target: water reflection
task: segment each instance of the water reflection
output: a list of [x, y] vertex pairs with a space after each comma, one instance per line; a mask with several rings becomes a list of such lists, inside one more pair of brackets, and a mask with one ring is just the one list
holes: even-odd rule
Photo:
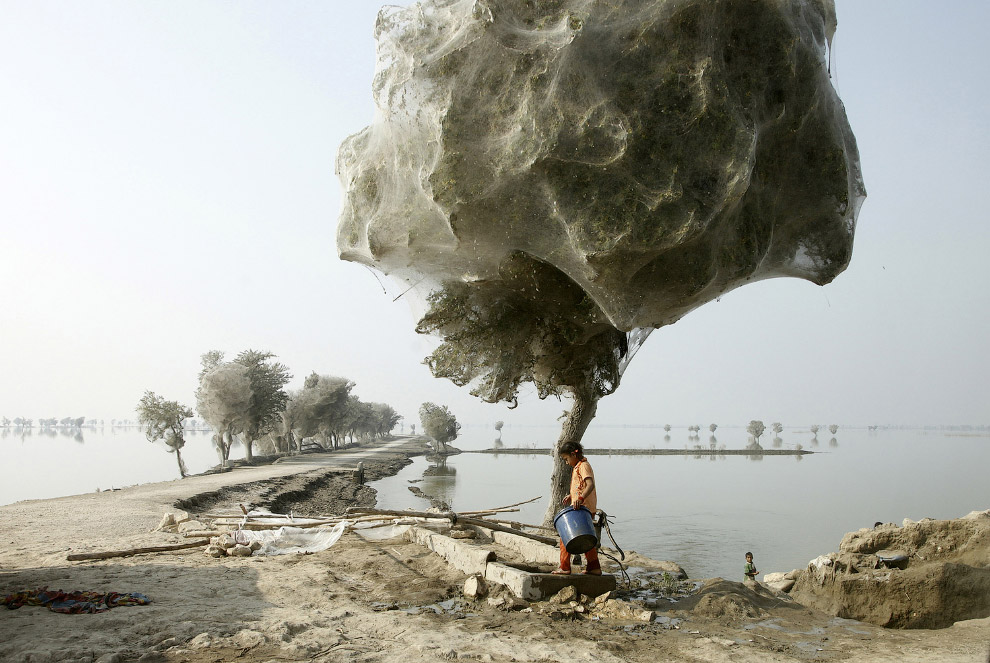
[[833, 448], [838, 447], [838, 443], [836, 438], [832, 437], [829, 441], [829, 446]]
[[423, 471], [423, 480], [420, 488], [427, 498], [432, 498], [431, 502], [441, 502], [449, 507], [453, 504], [457, 487], [456, 476], [457, 472], [456, 467], [447, 465], [447, 457], [433, 457], [430, 466]]
[[775, 448], [781, 448], [783, 443], [782, 439], [778, 436], [773, 438], [772, 442], [772, 446]]
[[763, 447], [759, 444], [758, 439], [750, 437], [750, 442], [746, 447], [747, 451], [754, 452], [745, 455], [750, 460], [756, 462], [762, 462], [764, 458], [763, 451], [764, 451]]

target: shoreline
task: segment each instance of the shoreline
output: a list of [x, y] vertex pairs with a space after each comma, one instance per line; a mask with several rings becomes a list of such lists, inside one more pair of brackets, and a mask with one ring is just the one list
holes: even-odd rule
[[[467, 577], [421, 546], [396, 537], [373, 540], [349, 533], [329, 549], [315, 554], [214, 559], [199, 549], [87, 562], [67, 562], [67, 553], [120, 549], [185, 541], [180, 535], [154, 531], [164, 511], [174, 511], [176, 502], [195, 498], [203, 504], [235, 506], [248, 501], [285, 500], [282, 504], [302, 504], [314, 484], [334, 475], [343, 486], [354, 485], [345, 471], [364, 459], [366, 473], [404, 466], [426, 446], [407, 438], [372, 447], [330, 453], [320, 460], [294, 457], [277, 463], [104, 492], [0, 505], [0, 594], [41, 586], [68, 591], [139, 592], [151, 598], [150, 605], [118, 608], [95, 615], [60, 615], [32, 605], [0, 613], [0, 659], [100, 663], [202, 663], [234, 659], [248, 663], [273, 661], [369, 661], [391, 663], [463, 659], [502, 663], [518, 660], [567, 661], [589, 656], [604, 662], [728, 660], [770, 663], [822, 660], [924, 660], [936, 663], [984, 660], [990, 640], [990, 618], [973, 620], [938, 630], [897, 631], [835, 617], [799, 605], [786, 597], [721, 579], [687, 581], [695, 593], [669, 604], [663, 617], [649, 624], [620, 618], [597, 621], [576, 614], [561, 621], [560, 612], [508, 601], [467, 600], [460, 595]], [[358, 490], [327, 499], [361, 499]]]
[[[768, 455], [803, 455], [817, 453], [811, 450], [803, 449], [762, 449], [758, 450], [748, 449], [656, 449], [622, 448], [605, 449], [599, 448], [586, 448], [583, 453], [588, 456], [637, 455], [743, 455], [751, 456]], [[552, 455], [553, 449], [549, 448], [516, 448], [489, 449], [464, 451], [461, 453], [470, 453], [520, 455]]]

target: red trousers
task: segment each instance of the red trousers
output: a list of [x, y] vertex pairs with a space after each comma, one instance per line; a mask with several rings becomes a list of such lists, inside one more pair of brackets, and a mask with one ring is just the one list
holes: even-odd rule
[[[601, 570], [597, 548], [593, 548], [584, 554], [587, 560], [586, 567], [586, 571]], [[571, 571], [571, 554], [565, 549], [563, 541], [560, 541], [560, 569], [564, 571]]]

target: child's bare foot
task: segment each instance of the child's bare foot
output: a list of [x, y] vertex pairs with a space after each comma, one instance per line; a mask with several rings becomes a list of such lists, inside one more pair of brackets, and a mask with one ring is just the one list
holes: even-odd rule
[[558, 568], [553, 571], [552, 570], [552, 574], [559, 575], [570, 575], [570, 570], [566, 570], [559, 568]]
[[599, 576], [603, 575], [601, 569], [595, 569], [593, 570], [585, 570], [583, 574], [586, 575], [590, 575]]

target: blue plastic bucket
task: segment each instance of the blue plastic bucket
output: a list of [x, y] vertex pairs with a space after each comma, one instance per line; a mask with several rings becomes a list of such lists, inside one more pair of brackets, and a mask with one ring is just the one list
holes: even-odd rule
[[575, 554], [583, 554], [597, 546], [598, 540], [593, 522], [593, 514], [583, 506], [576, 508], [568, 506], [557, 513], [554, 518], [554, 525], [568, 553]]

